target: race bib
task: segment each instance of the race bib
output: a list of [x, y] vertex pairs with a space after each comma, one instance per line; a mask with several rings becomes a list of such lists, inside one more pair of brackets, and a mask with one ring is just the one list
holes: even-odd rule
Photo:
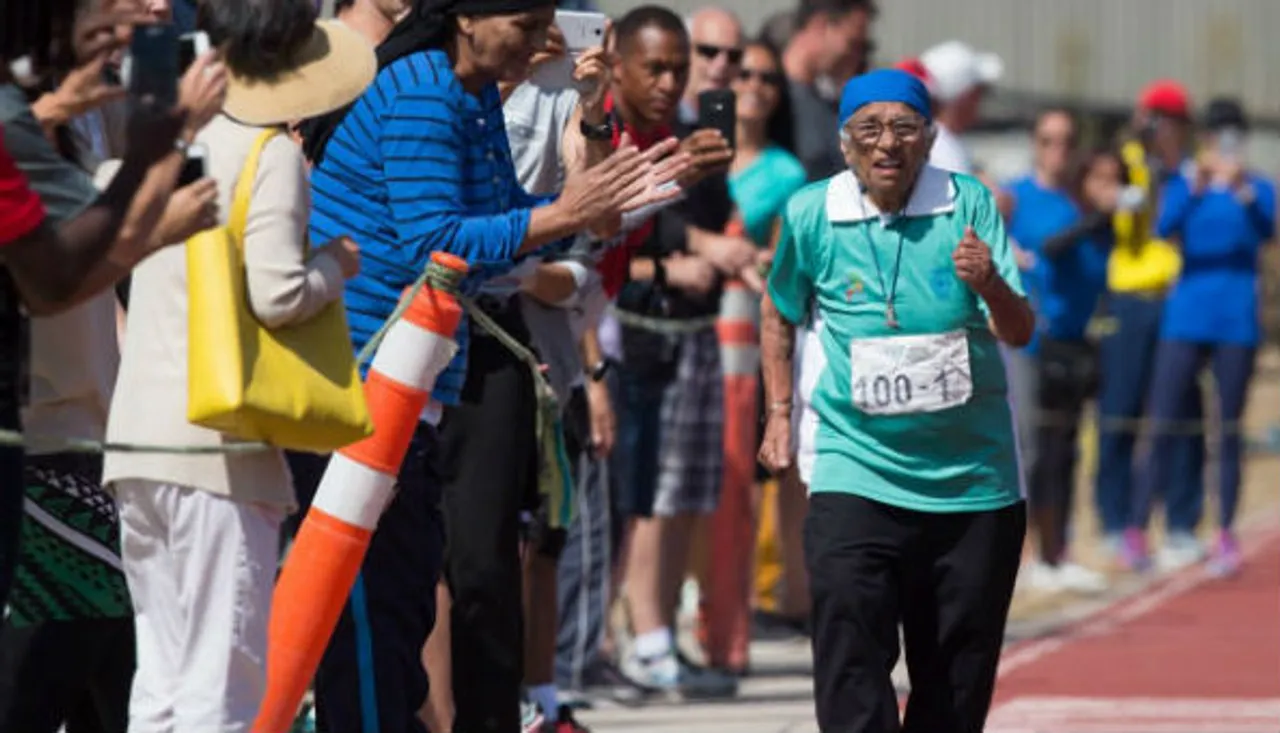
[[971, 399], [973, 392], [967, 333], [962, 329], [940, 334], [890, 336], [853, 340], [850, 351], [852, 396], [855, 407], [866, 414], [893, 415], [939, 411], [962, 405]]

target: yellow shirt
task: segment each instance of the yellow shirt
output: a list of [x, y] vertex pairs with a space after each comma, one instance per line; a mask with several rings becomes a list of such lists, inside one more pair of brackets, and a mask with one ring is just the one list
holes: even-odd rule
[[1156, 203], [1156, 182], [1152, 181], [1144, 150], [1140, 142], [1130, 141], [1121, 148], [1121, 156], [1127, 166], [1131, 184], [1145, 189], [1148, 193], [1147, 201], [1139, 210], [1132, 212], [1117, 212], [1114, 218], [1115, 244], [1108, 262], [1108, 287], [1111, 292], [1126, 293], [1158, 291], [1169, 288], [1178, 277], [1181, 266], [1180, 251], [1170, 243], [1154, 236], [1154, 215]]

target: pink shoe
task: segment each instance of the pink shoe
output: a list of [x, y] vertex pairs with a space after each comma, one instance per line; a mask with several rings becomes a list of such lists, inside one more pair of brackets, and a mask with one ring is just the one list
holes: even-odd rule
[[1242, 554], [1238, 543], [1230, 531], [1223, 530], [1220, 534], [1208, 565], [1208, 571], [1212, 576], [1222, 578], [1234, 576], [1239, 572], [1242, 562]]
[[1125, 530], [1121, 557], [1122, 563], [1130, 570], [1136, 572], [1146, 572], [1151, 566], [1150, 556], [1148, 552], [1145, 534], [1142, 530], [1135, 528]]

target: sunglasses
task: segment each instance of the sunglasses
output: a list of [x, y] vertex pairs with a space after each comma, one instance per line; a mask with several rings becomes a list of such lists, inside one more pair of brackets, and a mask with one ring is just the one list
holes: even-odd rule
[[723, 47], [710, 44], [696, 44], [694, 48], [698, 55], [709, 61], [713, 61], [722, 54], [726, 55], [729, 63], [736, 65], [741, 63], [744, 53], [743, 49]]
[[742, 69], [739, 73], [738, 77], [740, 81], [747, 82], [755, 80], [767, 85], [777, 87], [781, 85], [783, 81], [783, 75], [778, 72], [770, 72], [748, 69]]

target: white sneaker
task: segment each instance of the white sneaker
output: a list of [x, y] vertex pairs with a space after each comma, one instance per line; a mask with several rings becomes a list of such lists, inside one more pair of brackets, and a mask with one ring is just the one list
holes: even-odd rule
[[651, 693], [662, 693], [690, 698], [726, 697], [735, 694], [737, 690], [737, 680], [729, 675], [711, 669], [696, 669], [681, 664], [676, 654], [672, 651], [655, 658], [644, 659], [633, 652], [626, 655], [622, 661], [621, 672], [632, 684]]
[[1076, 593], [1091, 594], [1101, 593], [1107, 590], [1110, 584], [1104, 575], [1087, 567], [1071, 562], [1063, 562], [1056, 567], [1057, 579], [1062, 590]]
[[1206, 556], [1205, 548], [1194, 535], [1186, 534], [1175, 534], [1170, 536], [1156, 554], [1156, 565], [1159, 570], [1165, 572], [1175, 572], [1191, 566], [1203, 561]]
[[1041, 561], [1037, 561], [1026, 568], [1026, 581], [1031, 589], [1043, 593], [1056, 593], [1063, 590], [1063, 585], [1057, 568]]

